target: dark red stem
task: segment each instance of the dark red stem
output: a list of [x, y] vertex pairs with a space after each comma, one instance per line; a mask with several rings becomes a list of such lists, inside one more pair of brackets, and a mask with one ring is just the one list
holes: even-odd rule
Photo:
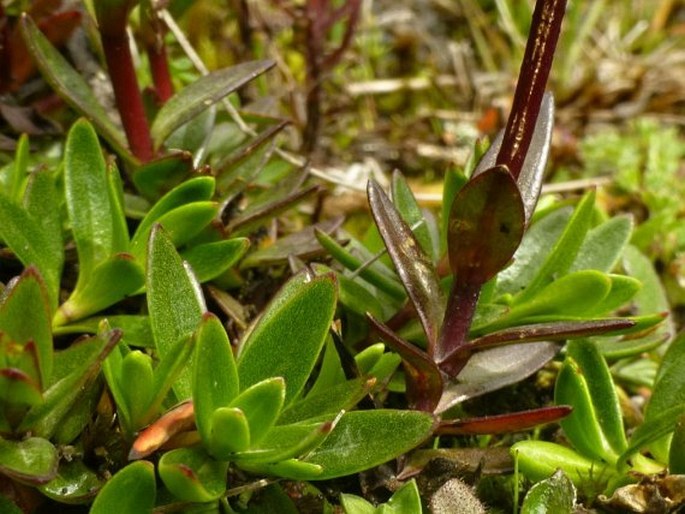
[[115, 34], [102, 34], [102, 41], [105, 57], [113, 88], [117, 106], [131, 151], [139, 159], [145, 163], [153, 158], [153, 148], [148, 121], [144, 109], [143, 102], [133, 63], [127, 34], [124, 30]]
[[[468, 360], [471, 352], [465, 352], [463, 360], [455, 358], [455, 353], [467, 345], [469, 329], [475, 312], [481, 288], [481, 284], [461, 283], [457, 277], [449, 298], [441, 332], [436, 349], [436, 355], [432, 357], [439, 363], [440, 369], [450, 377], [456, 377]], [[441, 362], [450, 355], [449, 365], [445, 365]]]
[[505, 131], [500, 151], [495, 164], [507, 166], [514, 178], [518, 178], [531, 141], [551, 67], [566, 6], [566, 0], [537, 0], [532, 20], [531, 29], [528, 39], [511, 111]]
[[169, 68], [165, 43], [161, 42], [147, 47], [147, 53], [150, 65], [150, 68], [153, 80], [155, 93], [160, 104], [164, 104], [174, 93], [173, 84]]

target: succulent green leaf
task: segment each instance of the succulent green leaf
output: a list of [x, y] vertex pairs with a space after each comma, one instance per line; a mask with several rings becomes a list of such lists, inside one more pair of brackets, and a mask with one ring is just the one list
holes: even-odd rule
[[234, 455], [238, 452], [246, 451], [250, 446], [250, 427], [246, 415], [241, 409], [232, 407], [220, 407], [211, 413], [209, 421], [210, 429], [208, 439], [205, 440], [210, 454], [217, 459], [226, 461], [234, 459]]
[[46, 250], [51, 247], [47, 236], [38, 220], [29, 215], [24, 209], [7, 199], [4, 195], [0, 195], [0, 239], [10, 248], [26, 268], [32, 265], [37, 267], [44, 279], [51, 296], [50, 305], [56, 305], [61, 271], [61, 258], [58, 266], [52, 252]]
[[245, 415], [250, 431], [250, 446], [258, 445], [267, 433], [275, 424], [281, 412], [285, 399], [286, 388], [284, 381], [281, 377], [273, 377], [254, 384], [242, 392], [230, 403], [229, 407], [240, 409]]
[[203, 318], [194, 336], [196, 343], [195, 368], [193, 375], [193, 400], [197, 426], [204, 441], [209, 441], [212, 427], [211, 421], [214, 412], [219, 408], [228, 406], [238, 394], [239, 388], [238, 374], [232, 349], [228, 338], [220, 320], [210, 313], [206, 313]]
[[168, 192], [153, 205], [145, 216], [140, 222], [132, 238], [132, 245], [137, 246], [146, 244], [153, 225], [158, 221], [161, 216], [174, 209], [195, 202], [209, 201], [213, 196], [215, 188], [215, 178], [208, 176], [200, 176], [186, 180]]
[[21, 202], [22, 192], [26, 183], [28, 171], [29, 149], [29, 142], [27, 134], [22, 134], [17, 142], [14, 161], [12, 165], [12, 169], [8, 191], [9, 198], [16, 203]]
[[[121, 315], [108, 315], [107, 320], [112, 327], [120, 329], [124, 334], [123, 340], [130, 346], [139, 347], [154, 347], [149, 319], [147, 315], [131, 315], [123, 314]], [[97, 316], [85, 319], [74, 323], [53, 328], [54, 335], [77, 334], [89, 333], [92, 334], [96, 333], [103, 316]]]
[[593, 460], [581, 455], [573, 450], [555, 443], [544, 441], [525, 440], [514, 444], [511, 449], [511, 453], [518, 462], [519, 468], [524, 475], [532, 481], [537, 482], [547, 479], [560, 469], [571, 479], [576, 486], [581, 488], [586, 484], [600, 483], [607, 484], [611, 479], [616, 477], [616, 471], [614, 467], [597, 460]]
[[629, 240], [633, 226], [633, 219], [628, 216], [616, 216], [589, 231], [578, 252], [574, 261], [569, 270], [571, 272], [586, 269], [593, 269], [606, 272], [610, 272], [615, 266]]
[[281, 377], [285, 380], [286, 390], [285, 405], [289, 404], [300, 392], [311, 374], [325, 341], [332, 321], [336, 303], [336, 284], [331, 276], [309, 276], [303, 272], [285, 284], [272, 300], [256, 323], [242, 341], [238, 361], [238, 370], [241, 388], [246, 388], [268, 378]]
[[159, 475], [169, 491], [181, 500], [193, 502], [207, 502], [215, 500], [222, 496], [226, 489], [226, 482], [228, 467], [228, 462], [217, 461], [208, 455], [200, 448], [184, 448], [166, 452], [161, 458], [158, 465]]
[[537, 483], [530, 489], [525, 498], [521, 510], [521, 514], [570, 514], [574, 511], [576, 499], [576, 489], [571, 480], [565, 475], [563, 471], [558, 470], [550, 477]]
[[31, 437], [20, 441], [11, 441], [0, 438], [0, 473], [19, 481], [36, 485], [47, 483], [54, 478], [57, 472], [59, 458], [57, 450], [48, 440], [37, 437]]
[[[602, 403], [602, 400], [593, 398], [592, 393], [597, 389], [607, 390], [613, 386], [609, 377], [609, 384], [600, 384], [591, 390], [589, 382], [584, 375], [586, 369], [581, 367], [572, 357], [568, 355], [557, 378], [555, 389], [555, 404], [560, 405], [569, 405], [573, 407], [572, 413], [564, 419], [560, 423], [566, 435], [573, 445], [580, 453], [593, 459], [600, 459], [606, 462], [614, 463], [621, 451], [613, 449], [603, 429], [603, 419], [599, 418], [605, 414], [597, 410], [595, 400]], [[602, 377], [602, 372], [595, 370], [588, 370], [595, 371], [594, 375]], [[598, 368], [602, 365], [607, 366], [603, 362], [593, 365]], [[612, 390], [610, 399], [616, 400], [615, 394]], [[613, 411], [606, 415], [612, 417]]]
[[352, 494], [348, 494], [342, 493], [340, 497], [341, 504], [344, 510], [345, 514], [376, 514], [376, 508], [374, 505], [363, 498]]
[[340, 382], [322, 390], [307, 395], [304, 399], [296, 401], [283, 411], [278, 420], [279, 424], [302, 422], [314, 418], [327, 415], [334, 415], [341, 411], [353, 408], [373, 387], [375, 380], [360, 377], [352, 380]]
[[39, 487], [40, 492], [49, 498], [62, 503], [73, 504], [77, 504], [89, 502], [95, 497], [102, 487], [104, 481], [95, 472], [91, 470], [80, 459], [76, 459], [69, 462], [61, 462], [57, 474], [54, 479]]
[[119, 379], [119, 386], [130, 415], [133, 430], [143, 427], [145, 423], [144, 417], [147, 411], [154, 392], [153, 387], [153, 376], [152, 361], [150, 356], [136, 349], [124, 356], [121, 363], [121, 367]]
[[[77, 286], [65, 303], [60, 306], [55, 315], [53, 323], [56, 327], [94, 314], [110, 306], [139, 291], [144, 284], [145, 279], [143, 270], [130, 254], [116, 254], [97, 264], [91, 271], [87, 278], [79, 279]], [[81, 271], [79, 276], [83, 276]]]
[[245, 238], [234, 238], [215, 242], [196, 245], [181, 253], [183, 258], [189, 263], [195, 274], [199, 282], [203, 283], [217, 277], [236, 264], [239, 260], [246, 252], [250, 245], [249, 239]]
[[327, 479], [349, 475], [379, 465], [408, 451], [423, 442], [433, 432], [435, 420], [431, 414], [415, 411], [384, 410], [348, 412], [343, 416], [323, 443], [303, 460], [308, 463], [320, 465], [323, 469], [322, 473], [312, 479]]
[[292, 458], [288, 460], [265, 464], [261, 463], [251, 463], [241, 462], [241, 468], [256, 474], [262, 474], [274, 476], [278, 476], [295, 480], [313, 480], [322, 474], [322, 467], [319, 465]]
[[504, 267], [511, 259], [519, 245], [524, 232], [525, 222], [525, 213], [520, 191], [513, 177], [505, 167], [495, 166], [472, 178], [458, 193], [448, 219], [448, 253], [452, 271], [463, 283], [476, 284], [484, 284]]
[[115, 228], [121, 221], [114, 218], [119, 214], [113, 205], [108, 182], [106, 165], [97, 135], [88, 121], [81, 119], [74, 124], [68, 134], [65, 150], [64, 165], [64, 175], [67, 209], [79, 258], [79, 276], [76, 289], [82, 289], [97, 266], [106, 260], [113, 254], [127, 249], [115, 247]]
[[112, 247], [115, 252], [128, 252], [130, 239], [124, 204], [124, 187], [121, 176], [114, 159], [110, 158], [107, 163], [106, 175], [110, 202], [111, 206], [113, 227], [112, 230]]
[[[151, 327], [157, 350], [163, 359], [174, 343], [195, 331], [199, 324], [206, 309], [203, 296], [198, 284], [192, 273], [183, 263], [174, 246], [173, 242], [162, 228], [157, 225], [152, 230], [148, 247], [147, 270], [146, 275], [147, 301]], [[192, 358], [188, 366], [181, 373], [173, 388], [180, 400], [189, 398], [192, 393]]]
[[534, 298], [543, 288], [568, 273], [583, 243], [590, 228], [594, 211], [595, 192], [591, 191], [584, 196], [576, 208], [563, 232], [550, 251], [537, 273], [517, 299], [520, 303]]
[[156, 487], [154, 465], [146, 461], [137, 461], [128, 465], [116, 473], [105, 485], [97, 496], [90, 510], [90, 514], [152, 514], [156, 498]]
[[135, 163], [136, 159], [132, 156], [127, 147], [123, 134], [110, 119], [99, 100], [81, 74], [77, 72], [43, 34], [32, 19], [28, 15], [24, 15], [21, 20], [21, 30], [24, 41], [34, 61], [53, 90], [80, 114], [90, 119], [101, 135], [116, 151], [120, 155], [129, 162]]
[[[422, 248], [422, 244], [398, 211], [376, 182], [372, 180], [368, 184], [367, 191], [369, 202], [374, 220], [404, 287], [417, 313], [426, 334], [430, 349], [436, 344], [444, 311], [444, 305], [436, 270], [432, 262]], [[402, 183], [397, 178], [396, 183]], [[401, 191], [403, 186], [397, 186]]]
[[0, 399], [3, 404], [24, 407], [33, 407], [41, 403], [43, 399], [40, 384], [31, 376], [26, 372], [20, 369], [7, 367], [0, 369]]
[[331, 431], [334, 423], [329, 421], [305, 423], [278, 426], [271, 429], [261, 445], [252, 445], [248, 451], [241, 452], [234, 455], [234, 460], [242, 466], [244, 464], [253, 465], [257, 463], [272, 463], [289, 460], [306, 454], [321, 444]]
[[31, 341], [34, 346], [38, 376], [29, 372], [37, 382], [39, 387], [45, 387], [52, 373], [53, 363], [53, 344], [51, 332], [51, 318], [48, 294], [42, 279], [35, 268], [29, 266], [20, 277], [10, 282], [0, 299], [0, 332], [3, 338], [23, 347]]
[[381, 512], [378, 514], [409, 514], [414, 513], [418, 514], [423, 512], [421, 498], [416, 481], [412, 479], [395, 492], [385, 505], [381, 507]]
[[[307, 395], [314, 395], [346, 380], [346, 374], [343, 368], [342, 362], [334, 341], [332, 337], [329, 337], [326, 343], [316, 379], [312, 386], [308, 388]], [[301, 400], [300, 396], [297, 401]]]
[[[193, 170], [192, 155], [187, 152], [169, 152], [161, 157], [147, 162], [136, 168], [132, 178], [134, 184], [137, 190], [148, 200], [155, 201], [164, 195], [169, 193], [176, 187], [182, 186], [186, 178], [190, 175]], [[152, 220], [151, 225], [156, 220]]]
[[175, 344], [171, 346], [154, 370], [153, 385], [153, 395], [144, 421], [148, 422], [159, 412], [162, 405], [177, 378], [187, 365], [192, 356], [195, 349], [196, 343], [195, 338], [189, 337], [179, 339]]
[[186, 87], [167, 101], [157, 114], [151, 126], [151, 132], [155, 149], [159, 149], [167, 138], [177, 129], [209, 107], [266, 71], [274, 65], [273, 61], [265, 60], [244, 63], [228, 68], [213, 72], [197, 80]]
[[19, 427], [18, 431], [30, 431], [41, 437], [49, 438], [54, 434], [64, 417], [78, 400], [88, 391], [89, 387], [98, 377], [103, 362], [122, 336], [119, 330], [100, 331], [95, 339], [99, 347], [99, 351], [94, 351], [88, 359], [80, 363], [67, 375], [48, 388], [44, 393], [44, 401], [32, 409], [27, 413]]

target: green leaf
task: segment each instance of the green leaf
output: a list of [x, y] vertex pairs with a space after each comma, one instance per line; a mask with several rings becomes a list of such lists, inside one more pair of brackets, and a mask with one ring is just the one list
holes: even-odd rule
[[196, 343], [195, 368], [193, 375], [193, 400], [197, 426], [203, 441], [209, 441], [212, 427], [211, 421], [214, 413], [219, 407], [227, 407], [238, 394], [239, 386], [237, 370], [231, 346], [225, 331], [219, 319], [211, 313], [206, 313], [203, 318], [194, 336]]
[[584, 196], [574, 211], [572, 216], [560, 237], [555, 244], [535, 276], [520, 295], [518, 301], [523, 302], [536, 296], [546, 286], [568, 273], [582, 245], [589, 230], [594, 210], [595, 192], [591, 191]]
[[638, 292], [641, 288], [641, 284], [637, 279], [622, 275], [607, 275], [611, 280], [611, 287], [609, 292], [605, 298], [597, 305], [593, 306], [593, 315], [599, 315], [614, 312], [632, 299]]
[[250, 446], [258, 445], [267, 433], [275, 424], [281, 412], [285, 399], [285, 384], [282, 377], [272, 377], [251, 386], [242, 392], [230, 403], [229, 407], [239, 409], [244, 412], [250, 429]]
[[189, 263], [195, 274], [199, 282], [203, 283], [217, 277], [236, 264], [241, 257], [245, 254], [250, 245], [249, 239], [245, 238], [233, 238], [225, 240], [193, 246], [182, 253], [182, 258]]
[[278, 426], [271, 429], [261, 445], [251, 445], [249, 450], [235, 454], [234, 459], [241, 467], [250, 467], [260, 464], [267, 464], [285, 461], [305, 455], [321, 444], [331, 431], [334, 423], [330, 421], [316, 421], [312, 422]]
[[399, 213], [406, 224], [411, 227], [416, 239], [419, 243], [425, 255], [429, 256], [432, 262], [436, 262], [438, 258], [437, 251], [437, 245], [432, 239], [429, 228], [426, 224], [423, 213], [415, 198], [413, 193], [406, 180], [399, 170], [394, 170], [392, 177], [391, 190], [393, 203]]
[[302, 273], [285, 284], [272, 300], [254, 326], [245, 337], [242, 342], [238, 359], [238, 371], [242, 388], [246, 388], [263, 380], [274, 377], [281, 377], [285, 380], [286, 388], [285, 406], [289, 404], [301, 391], [313, 369], [327, 336], [333, 317], [336, 301], [336, 285], [330, 276], [310, 277], [306, 274]]
[[549, 478], [537, 483], [530, 489], [525, 498], [521, 510], [521, 514], [570, 514], [574, 511], [576, 499], [576, 490], [571, 480], [559, 469]]
[[518, 186], [506, 167], [495, 166], [472, 178], [457, 194], [448, 221], [448, 254], [452, 270], [462, 283], [481, 284], [486, 282], [502, 269], [511, 259], [520, 243], [524, 232], [525, 220], [525, 211]]
[[250, 429], [246, 415], [241, 409], [230, 407], [220, 407], [211, 413], [209, 421], [210, 429], [208, 438], [205, 441], [210, 454], [217, 459], [226, 461], [234, 459], [234, 455], [238, 452], [245, 451], [250, 447]]
[[361, 497], [351, 494], [342, 493], [340, 497], [341, 504], [344, 510], [345, 514], [375, 514], [376, 510], [375, 506]]
[[116, 473], [105, 485], [97, 496], [90, 510], [90, 514], [152, 514], [156, 498], [156, 487], [154, 465], [146, 461], [137, 461], [128, 465]]
[[[123, 339], [127, 345], [138, 347], [154, 347], [149, 319], [147, 315], [124, 315], [109, 315], [105, 318], [113, 328], [121, 329], [124, 335]], [[88, 333], [92, 334], [97, 333], [99, 325], [102, 320], [102, 316], [95, 316], [67, 325], [54, 327], [53, 331], [54, 335], [77, 334]]]
[[[42, 402], [41, 388], [37, 380], [28, 373], [20, 369], [14, 368], [4, 368], [0, 370], [0, 401], [8, 406], [21, 407], [34, 407]], [[31, 347], [26, 345], [24, 352]]]
[[82, 460], [76, 459], [69, 462], [61, 462], [57, 474], [54, 479], [39, 487], [40, 492], [49, 498], [61, 503], [74, 504], [86, 503], [90, 501], [95, 497], [102, 487], [104, 481], [94, 472], [85, 466]]
[[200, 448], [184, 448], [166, 452], [159, 461], [158, 468], [159, 475], [169, 491], [181, 500], [193, 502], [207, 502], [215, 500], [222, 496], [226, 489], [226, 483], [228, 467], [228, 462], [215, 461]]
[[140, 290], [145, 281], [144, 272], [138, 263], [128, 254], [116, 254], [111, 257], [97, 264], [87, 277], [80, 272], [79, 276], [85, 277], [79, 280], [76, 288], [66, 302], [61, 305], [55, 315], [53, 322], [55, 326], [63, 325], [96, 313], [118, 302]]
[[383, 507], [380, 514], [419, 514], [423, 512], [420, 494], [415, 480], [412, 479], [397, 490]]
[[45, 79], [56, 92], [72, 107], [82, 115], [91, 120], [101, 135], [127, 162], [135, 163], [136, 159], [130, 153], [122, 133], [109, 118], [100, 101], [95, 95], [81, 74], [77, 72], [48, 40], [28, 15], [24, 15], [21, 20], [21, 31], [28, 50]]
[[191, 358], [195, 349], [196, 343], [195, 339], [191, 336], [179, 339], [175, 344], [171, 346], [154, 370], [153, 385], [153, 395], [146, 415], [144, 419], [146, 423], [151, 421], [158, 414], [163, 403], [176, 380]]
[[215, 181], [213, 177], [205, 176], [198, 176], [185, 181], [167, 193], [155, 203], [139, 224], [131, 240], [131, 245], [137, 247], [146, 245], [152, 227], [163, 215], [176, 208], [196, 202], [208, 201], [212, 198], [215, 188]]
[[121, 367], [118, 381], [124, 401], [127, 406], [131, 421], [131, 427], [135, 430], [141, 428], [145, 423], [144, 417], [147, 411], [153, 396], [153, 378], [152, 361], [150, 356], [140, 351], [136, 350], [124, 356], [121, 362]]
[[[162, 226], [175, 247], [181, 246], [198, 234], [215, 218], [219, 210], [219, 206], [216, 202], [195, 202], [178, 207], [163, 214], [157, 219], [156, 224]], [[131, 248], [132, 253], [140, 260], [144, 262], [145, 258], [145, 248], [149, 237], [149, 233], [141, 232], [136, 234], [137, 238], [132, 241]]]
[[681, 415], [676, 422], [669, 450], [668, 468], [670, 473], [676, 475], [685, 473], [685, 416]]
[[51, 259], [51, 252], [45, 250], [51, 247], [47, 241], [48, 237], [42, 228], [39, 220], [33, 218], [22, 208], [9, 201], [4, 195], [0, 195], [0, 238], [13, 252], [25, 267], [36, 266], [45, 280], [47, 288], [51, 295], [50, 305], [56, 305], [59, 288], [61, 269], [61, 261], [59, 267]]
[[367, 189], [368, 198], [374, 220], [397, 272], [417, 313], [428, 339], [430, 354], [437, 340], [444, 312], [444, 306], [437, 274], [432, 262], [423, 250], [420, 242], [395, 207], [375, 181], [370, 180]]
[[52, 385], [44, 394], [44, 401], [29, 411], [24, 418], [18, 429], [20, 431], [31, 431], [38, 436], [49, 438], [53, 435], [64, 418], [73, 406], [88, 390], [90, 384], [96, 380], [103, 362], [107, 356], [115, 346], [121, 337], [121, 332], [117, 330], [101, 331], [95, 339], [100, 349], [92, 353], [90, 358], [80, 363], [66, 376]]
[[201, 112], [269, 69], [275, 64], [273, 61], [265, 60], [244, 63], [228, 68], [213, 72], [193, 82], [167, 101], [158, 113], [151, 126], [151, 132], [155, 149], [159, 149], [167, 138], [177, 129], [196, 116]]
[[564, 446], [546, 441], [536, 441], [529, 440], [518, 442], [511, 447], [511, 453], [518, 462], [519, 468], [524, 475], [532, 481], [537, 482], [547, 479], [560, 469], [570, 478], [577, 487], [582, 488], [589, 484], [606, 484], [617, 475], [615, 468], [600, 461], [587, 458]]
[[313, 480], [321, 480], [350, 475], [377, 466], [414, 448], [430, 436], [434, 428], [435, 419], [431, 414], [415, 411], [381, 410], [355, 411], [345, 414], [322, 444], [304, 459], [306, 463], [320, 465], [323, 469], [322, 474], [309, 478]]
[[4, 292], [0, 301], [0, 334], [16, 345], [24, 346], [32, 341], [37, 362], [31, 364], [37, 367], [33, 374], [27, 369], [22, 371], [27, 373], [43, 387], [47, 385], [53, 370], [53, 342], [51, 332], [51, 316], [48, 296], [44, 283], [35, 268], [29, 266], [20, 277], [10, 282]]
[[22, 134], [17, 142], [14, 161], [12, 165], [10, 181], [8, 189], [8, 195], [10, 199], [16, 203], [20, 202], [23, 190], [25, 185], [28, 172], [29, 148], [29, 142], [27, 134]]
[[85, 120], [81, 119], [74, 124], [69, 132], [65, 148], [64, 169], [65, 190], [67, 202], [67, 209], [79, 258], [79, 274], [76, 289], [82, 289], [96, 267], [115, 253], [128, 249], [115, 247], [115, 226], [119, 226], [120, 220], [114, 219], [121, 213], [116, 211], [112, 202], [107, 176], [106, 164], [94, 128]]
[[[152, 230], [148, 249], [147, 270], [146, 274], [147, 300], [151, 327], [157, 349], [163, 359], [173, 344], [196, 330], [206, 309], [201, 291], [194, 276], [184, 265], [171, 240], [161, 227], [157, 225]], [[173, 388], [180, 400], [189, 398], [192, 393], [192, 359], [188, 366], [182, 372]]]
[[37, 485], [47, 483], [56, 476], [59, 458], [57, 450], [48, 440], [37, 437], [31, 437], [20, 441], [11, 441], [0, 438], [0, 473], [13, 479]]
[[574, 261], [569, 270], [571, 272], [586, 269], [593, 269], [606, 272], [610, 272], [615, 266], [629, 240], [633, 226], [633, 220], [629, 215], [614, 217], [589, 231]]

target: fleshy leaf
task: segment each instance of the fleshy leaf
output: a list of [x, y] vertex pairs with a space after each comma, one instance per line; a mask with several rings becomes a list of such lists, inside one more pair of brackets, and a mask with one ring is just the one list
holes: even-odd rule
[[275, 425], [283, 406], [285, 398], [285, 383], [281, 377], [273, 377], [257, 383], [244, 390], [230, 403], [229, 407], [240, 409], [245, 415], [250, 431], [250, 446], [258, 445], [270, 429]]
[[225, 492], [228, 467], [228, 462], [215, 461], [200, 448], [184, 448], [166, 452], [161, 458], [158, 465], [159, 475], [169, 491], [181, 500], [193, 502], [209, 502], [217, 499]]
[[238, 361], [238, 370], [241, 388], [246, 388], [268, 378], [279, 376], [285, 380], [286, 388], [285, 406], [289, 404], [303, 388], [313, 369], [325, 341], [332, 321], [336, 303], [336, 286], [332, 277], [327, 275], [311, 277], [304, 273], [295, 277], [285, 284], [272, 300], [256, 323], [242, 341]]
[[549, 478], [537, 483], [530, 489], [525, 498], [521, 510], [521, 514], [570, 514], [574, 511], [576, 499], [576, 490], [571, 480], [565, 475], [563, 471], [558, 470]]
[[167, 101], [158, 113], [151, 127], [151, 131], [155, 149], [159, 149], [167, 138], [178, 128], [207, 108], [274, 66], [274, 61], [265, 60], [244, 63], [228, 68], [216, 71], [202, 77], [186, 87]]
[[462, 283], [483, 284], [491, 278], [509, 262], [520, 243], [523, 235], [525, 223], [525, 214], [520, 192], [514, 179], [505, 167], [498, 166], [489, 169], [470, 180], [459, 192], [455, 199], [448, 221], [448, 251], [450, 263], [453, 272]]
[[109, 480], [98, 494], [90, 510], [90, 514], [152, 514], [156, 498], [156, 487], [154, 465], [146, 461], [138, 461], [128, 465], [119, 471]]
[[62, 503], [85, 503], [90, 501], [96, 496], [103, 485], [103, 480], [93, 471], [86, 467], [82, 460], [73, 460], [70, 462], [61, 462], [57, 474], [55, 478], [39, 488], [40, 492], [49, 498]]
[[53, 344], [51, 332], [51, 319], [48, 295], [44, 283], [35, 268], [29, 266], [20, 277], [9, 283], [0, 300], [0, 339], [6, 338], [15, 344], [23, 346], [31, 341], [34, 346], [38, 376], [31, 377], [37, 381], [39, 386], [46, 386], [52, 373], [53, 363]]
[[117, 152], [129, 162], [137, 161], [131, 154], [128, 149], [122, 133], [117, 129], [85, 80], [66, 60], [42, 33], [28, 15], [24, 15], [21, 20], [21, 28], [23, 37], [28, 49], [41, 72], [48, 83], [62, 98], [78, 112], [92, 121], [100, 133]]
[[430, 436], [434, 428], [435, 418], [430, 414], [414, 411], [385, 410], [381, 409], [370, 411], [354, 411], [345, 414], [322, 444], [304, 459], [306, 463], [320, 465], [324, 469], [320, 475], [309, 477], [313, 480], [321, 480], [345, 476], [377, 466], [414, 448]]
[[628, 243], [633, 226], [632, 218], [624, 215], [614, 217], [589, 231], [569, 271], [570, 272], [586, 269], [593, 269], [606, 272], [610, 272], [617, 263], [626, 244]]
[[59, 458], [57, 450], [48, 440], [37, 437], [31, 437], [20, 441], [11, 441], [0, 438], [0, 472], [5, 475], [17, 480], [37, 485], [47, 483], [56, 476]]
[[[148, 247], [147, 270], [146, 274], [147, 300], [151, 326], [156, 346], [162, 359], [175, 342], [195, 331], [199, 324], [206, 309], [201, 291], [194, 276], [184, 265], [169, 237], [161, 227], [157, 225], [152, 230]], [[181, 373], [174, 386], [174, 390], [181, 400], [189, 398], [192, 393], [192, 358], [188, 366]]]
[[235, 453], [247, 450], [250, 445], [250, 428], [247, 418], [242, 410], [238, 408], [228, 407], [220, 407], [211, 413], [209, 438], [204, 440], [210, 452], [216, 459], [229, 461]]
[[237, 263], [240, 258], [245, 254], [250, 244], [249, 239], [245, 238], [234, 238], [230, 239], [197, 245], [182, 253], [182, 258], [189, 263], [195, 274], [199, 282], [203, 283], [217, 277], [224, 272]]
[[197, 427], [204, 441], [208, 441], [210, 437], [212, 416], [215, 410], [221, 407], [227, 407], [238, 394], [239, 386], [237, 370], [231, 346], [225, 331], [218, 318], [210, 313], [206, 313], [194, 336], [196, 343], [195, 368], [193, 378], [193, 398]]
[[[169, 153], [151, 161], [145, 163], [137, 168], [134, 173], [132, 179], [137, 190], [146, 198], [153, 201], [158, 199], [163, 195], [168, 194], [176, 187], [182, 187], [184, 183], [183, 180], [187, 178], [193, 170], [192, 155], [187, 152], [169, 152]], [[151, 220], [151, 224], [156, 220]]]
[[372, 180], [368, 182], [367, 192], [370, 206], [375, 222], [399, 276], [419, 317], [429, 342], [429, 349], [436, 344], [444, 310], [441, 293], [436, 271], [431, 261], [423, 250], [415, 235], [377, 183]]

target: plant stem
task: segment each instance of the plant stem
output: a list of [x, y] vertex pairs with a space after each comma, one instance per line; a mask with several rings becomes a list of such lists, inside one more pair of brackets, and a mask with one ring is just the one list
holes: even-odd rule
[[125, 30], [115, 33], [102, 34], [102, 42], [108, 69], [113, 88], [117, 106], [127, 138], [132, 153], [143, 162], [151, 160], [153, 156], [152, 142], [147, 118], [145, 114], [142, 97], [135, 72], [127, 34]]
[[[466, 345], [470, 326], [474, 315], [481, 289], [481, 284], [462, 283], [457, 276], [449, 298], [441, 332], [436, 349], [436, 354], [434, 358], [439, 364], [441, 371], [452, 377], [456, 376], [467, 362], [470, 352], [465, 352], [463, 359], [455, 358], [455, 352]], [[443, 359], [447, 356], [451, 357], [448, 363], [442, 364]]]
[[163, 42], [146, 47], [148, 57], [154, 85], [155, 93], [160, 104], [164, 104], [174, 93], [173, 85], [171, 75], [169, 70], [166, 46]]
[[537, 0], [532, 19], [531, 30], [528, 39], [510, 114], [505, 131], [500, 151], [497, 157], [496, 164], [507, 166], [513, 177], [518, 178], [531, 141], [551, 67], [567, 2], [566, 0]]

